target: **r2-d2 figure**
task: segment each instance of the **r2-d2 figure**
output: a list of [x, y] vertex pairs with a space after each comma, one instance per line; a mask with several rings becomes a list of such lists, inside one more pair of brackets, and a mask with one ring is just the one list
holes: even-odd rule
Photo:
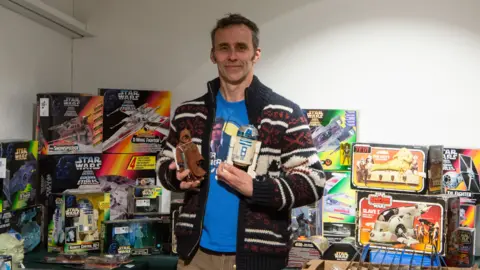
[[230, 140], [229, 150], [226, 163], [237, 166], [242, 169], [246, 169], [246, 172], [253, 178], [257, 177], [256, 176], [255, 170], [259, 152], [260, 150], [261, 142], [257, 141], [258, 137], [258, 130], [252, 125], [247, 125], [239, 128], [236, 136], [232, 136]]

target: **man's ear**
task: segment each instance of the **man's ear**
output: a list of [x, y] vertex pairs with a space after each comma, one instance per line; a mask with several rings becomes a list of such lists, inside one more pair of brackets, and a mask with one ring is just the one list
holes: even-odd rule
[[261, 54], [261, 50], [259, 47], [255, 49], [254, 54], [252, 58], [252, 60], [255, 64], [260, 58]]
[[217, 60], [216, 62], [216, 58], [214, 52], [214, 50], [212, 47], [210, 54], [210, 58], [212, 62], [212, 63], [216, 64]]

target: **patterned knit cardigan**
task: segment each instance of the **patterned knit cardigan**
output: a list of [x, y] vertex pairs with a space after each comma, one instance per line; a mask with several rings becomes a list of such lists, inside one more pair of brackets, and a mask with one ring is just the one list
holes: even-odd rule
[[[249, 122], [258, 128], [261, 146], [256, 169], [256, 177], [253, 183], [253, 197], [240, 199], [237, 238], [236, 269], [260, 270], [271, 269], [281, 269], [286, 266], [291, 242], [291, 209], [313, 203], [322, 197], [325, 178], [312, 139], [307, 121], [298, 105], [274, 92], [262, 84], [255, 75], [252, 83], [245, 91], [245, 98]], [[180, 182], [176, 179], [175, 172], [168, 169], [169, 164], [173, 161], [175, 147], [178, 142], [178, 133], [185, 128], [190, 131], [194, 142], [201, 147], [201, 152], [205, 160], [202, 168], [209, 173], [209, 142], [215, 114], [216, 102], [215, 98], [220, 86], [219, 78], [208, 82], [208, 92], [197, 99], [183, 103], [176, 109], [172, 119], [169, 135], [165, 141], [163, 150], [159, 155], [157, 163], [157, 177], [164, 188], [177, 192], [183, 192], [179, 187]], [[174, 231], [177, 237], [177, 248], [180, 258], [187, 260], [191, 259], [199, 246], [208, 191], [208, 174], [200, 187], [200, 191], [185, 191], [184, 203]]]

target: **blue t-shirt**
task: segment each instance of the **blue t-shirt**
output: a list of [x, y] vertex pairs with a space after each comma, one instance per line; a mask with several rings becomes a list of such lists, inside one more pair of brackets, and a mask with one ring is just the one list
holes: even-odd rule
[[236, 252], [236, 246], [237, 227], [238, 219], [239, 196], [237, 192], [221, 181], [216, 181], [216, 170], [221, 162], [227, 159], [229, 145], [231, 136], [236, 134], [240, 126], [249, 124], [245, 101], [233, 102], [227, 102], [219, 91], [217, 95], [216, 118], [213, 127], [210, 145], [210, 167], [209, 190], [204, 219], [204, 223], [200, 246], [207, 249], [218, 252]]

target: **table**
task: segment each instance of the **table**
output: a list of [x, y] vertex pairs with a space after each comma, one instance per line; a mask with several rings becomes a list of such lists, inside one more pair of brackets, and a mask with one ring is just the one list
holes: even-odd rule
[[[150, 269], [171, 270], [176, 270], [177, 262], [178, 258], [176, 256], [162, 255], [154, 255], [152, 256], [138, 256], [132, 257], [133, 261], [126, 266], [121, 266], [123, 267], [117, 269], [125, 270], [127, 269], [134, 270], [146, 270]], [[25, 254], [24, 263], [25, 267], [29, 268], [50, 269], [69, 269], [63, 265], [57, 264], [48, 264], [39, 262], [46, 256], [55, 256], [57, 253], [49, 253], [45, 250], [38, 250]], [[90, 253], [93, 255], [99, 255], [99, 253]], [[133, 267], [126, 267], [131, 266]]]

